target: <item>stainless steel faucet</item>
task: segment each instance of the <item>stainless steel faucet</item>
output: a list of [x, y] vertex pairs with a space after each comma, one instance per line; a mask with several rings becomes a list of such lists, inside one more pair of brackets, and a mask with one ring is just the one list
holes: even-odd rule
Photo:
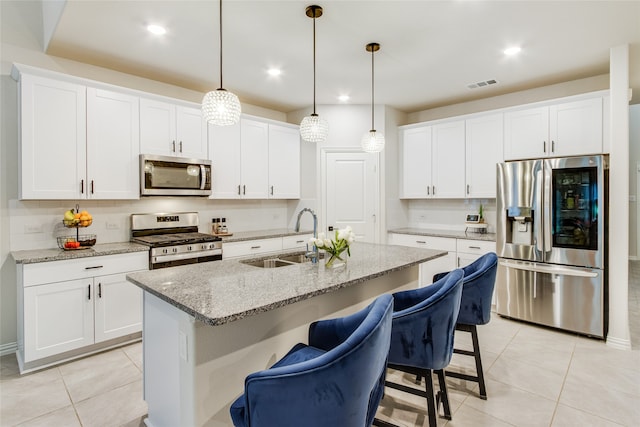
[[[304, 208], [298, 214], [296, 223], [295, 227], [295, 231], [298, 232], [300, 231], [300, 222], [301, 216], [305, 213], [303, 212], [308, 212], [312, 215], [313, 219], [313, 234], [314, 238], [317, 238], [317, 216], [313, 210], [309, 208]], [[318, 249], [314, 244], [311, 252], [309, 249], [309, 244], [307, 241], [306, 246], [307, 250], [304, 256], [311, 259], [312, 263], [316, 263], [318, 259]]]

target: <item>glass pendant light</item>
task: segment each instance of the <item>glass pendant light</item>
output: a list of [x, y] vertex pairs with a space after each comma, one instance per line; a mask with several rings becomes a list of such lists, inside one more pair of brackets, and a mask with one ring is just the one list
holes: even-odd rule
[[306, 116], [302, 121], [300, 125], [300, 133], [303, 140], [310, 142], [322, 142], [326, 140], [328, 133], [328, 125], [327, 121], [319, 117], [316, 113], [316, 39], [315, 20], [322, 15], [323, 11], [322, 7], [315, 5], [311, 5], [306, 8], [306, 16], [307, 16], [313, 19], [313, 112], [310, 116]]
[[370, 43], [366, 45], [366, 51], [371, 53], [371, 63], [372, 87], [371, 94], [372, 92], [371, 111], [372, 121], [371, 130], [364, 134], [361, 143], [363, 151], [367, 152], [376, 153], [382, 151], [385, 144], [384, 133], [375, 131], [374, 120], [374, 53], [380, 49], [380, 45], [377, 43]]
[[220, 126], [224, 126], [236, 124], [239, 121], [241, 113], [241, 106], [238, 97], [234, 94], [228, 91], [223, 88], [222, 59], [223, 59], [222, 50], [222, 0], [219, 1], [220, 28], [220, 86], [217, 90], [208, 92], [204, 97], [202, 103], [202, 110], [203, 116], [207, 122]]

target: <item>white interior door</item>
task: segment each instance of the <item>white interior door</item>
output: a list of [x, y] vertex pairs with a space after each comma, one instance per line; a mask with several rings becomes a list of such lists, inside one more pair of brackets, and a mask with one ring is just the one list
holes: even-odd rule
[[378, 242], [378, 237], [376, 231], [376, 220], [379, 216], [378, 185], [378, 179], [377, 168], [378, 158], [376, 154], [360, 152], [327, 152], [324, 171], [324, 189], [325, 201], [323, 205], [325, 209], [325, 233], [331, 233], [330, 228], [336, 229], [351, 226], [355, 233], [357, 241], [366, 242]]

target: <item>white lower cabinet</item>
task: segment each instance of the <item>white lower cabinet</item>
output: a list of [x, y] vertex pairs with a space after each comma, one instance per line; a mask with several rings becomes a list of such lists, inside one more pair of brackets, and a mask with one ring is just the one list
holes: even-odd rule
[[135, 271], [146, 270], [148, 266], [148, 252], [133, 253], [94, 257], [70, 260], [18, 265], [18, 357], [21, 373], [56, 361], [56, 355], [62, 360], [82, 355], [85, 346], [89, 352], [97, 350], [100, 343], [114, 344], [114, 339], [140, 332], [142, 328], [142, 290], [126, 280], [126, 274]]
[[390, 244], [405, 246], [416, 247], [428, 249], [448, 251], [447, 255], [435, 259], [421, 264], [420, 266], [419, 283], [421, 287], [433, 283], [433, 276], [438, 273], [450, 271], [456, 268], [456, 239], [452, 238], [436, 237], [406, 234], [390, 233], [388, 240]]
[[253, 255], [259, 255], [277, 252], [284, 250], [293, 250], [297, 249], [304, 250], [312, 234], [300, 234], [288, 236], [249, 240], [234, 242], [223, 243], [223, 259], [235, 258]]
[[487, 253], [496, 251], [496, 243], [492, 241], [483, 241], [467, 239], [457, 239], [457, 267], [460, 268], [465, 267], [483, 255]]

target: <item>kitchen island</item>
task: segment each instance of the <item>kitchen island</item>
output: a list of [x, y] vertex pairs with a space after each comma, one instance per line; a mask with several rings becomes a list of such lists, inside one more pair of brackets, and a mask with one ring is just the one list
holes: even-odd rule
[[355, 312], [380, 294], [418, 287], [418, 264], [443, 256], [447, 252], [396, 246], [354, 243], [346, 266], [326, 269], [323, 259], [316, 264], [309, 262], [277, 268], [259, 268], [238, 260], [225, 260], [128, 274], [127, 279], [144, 290], [143, 348], [144, 372], [144, 391], [149, 411], [147, 426], [230, 426], [229, 406], [243, 391], [245, 378], [249, 373], [268, 368], [298, 342], [306, 342], [308, 326], [311, 322], [324, 318], [343, 316]]

